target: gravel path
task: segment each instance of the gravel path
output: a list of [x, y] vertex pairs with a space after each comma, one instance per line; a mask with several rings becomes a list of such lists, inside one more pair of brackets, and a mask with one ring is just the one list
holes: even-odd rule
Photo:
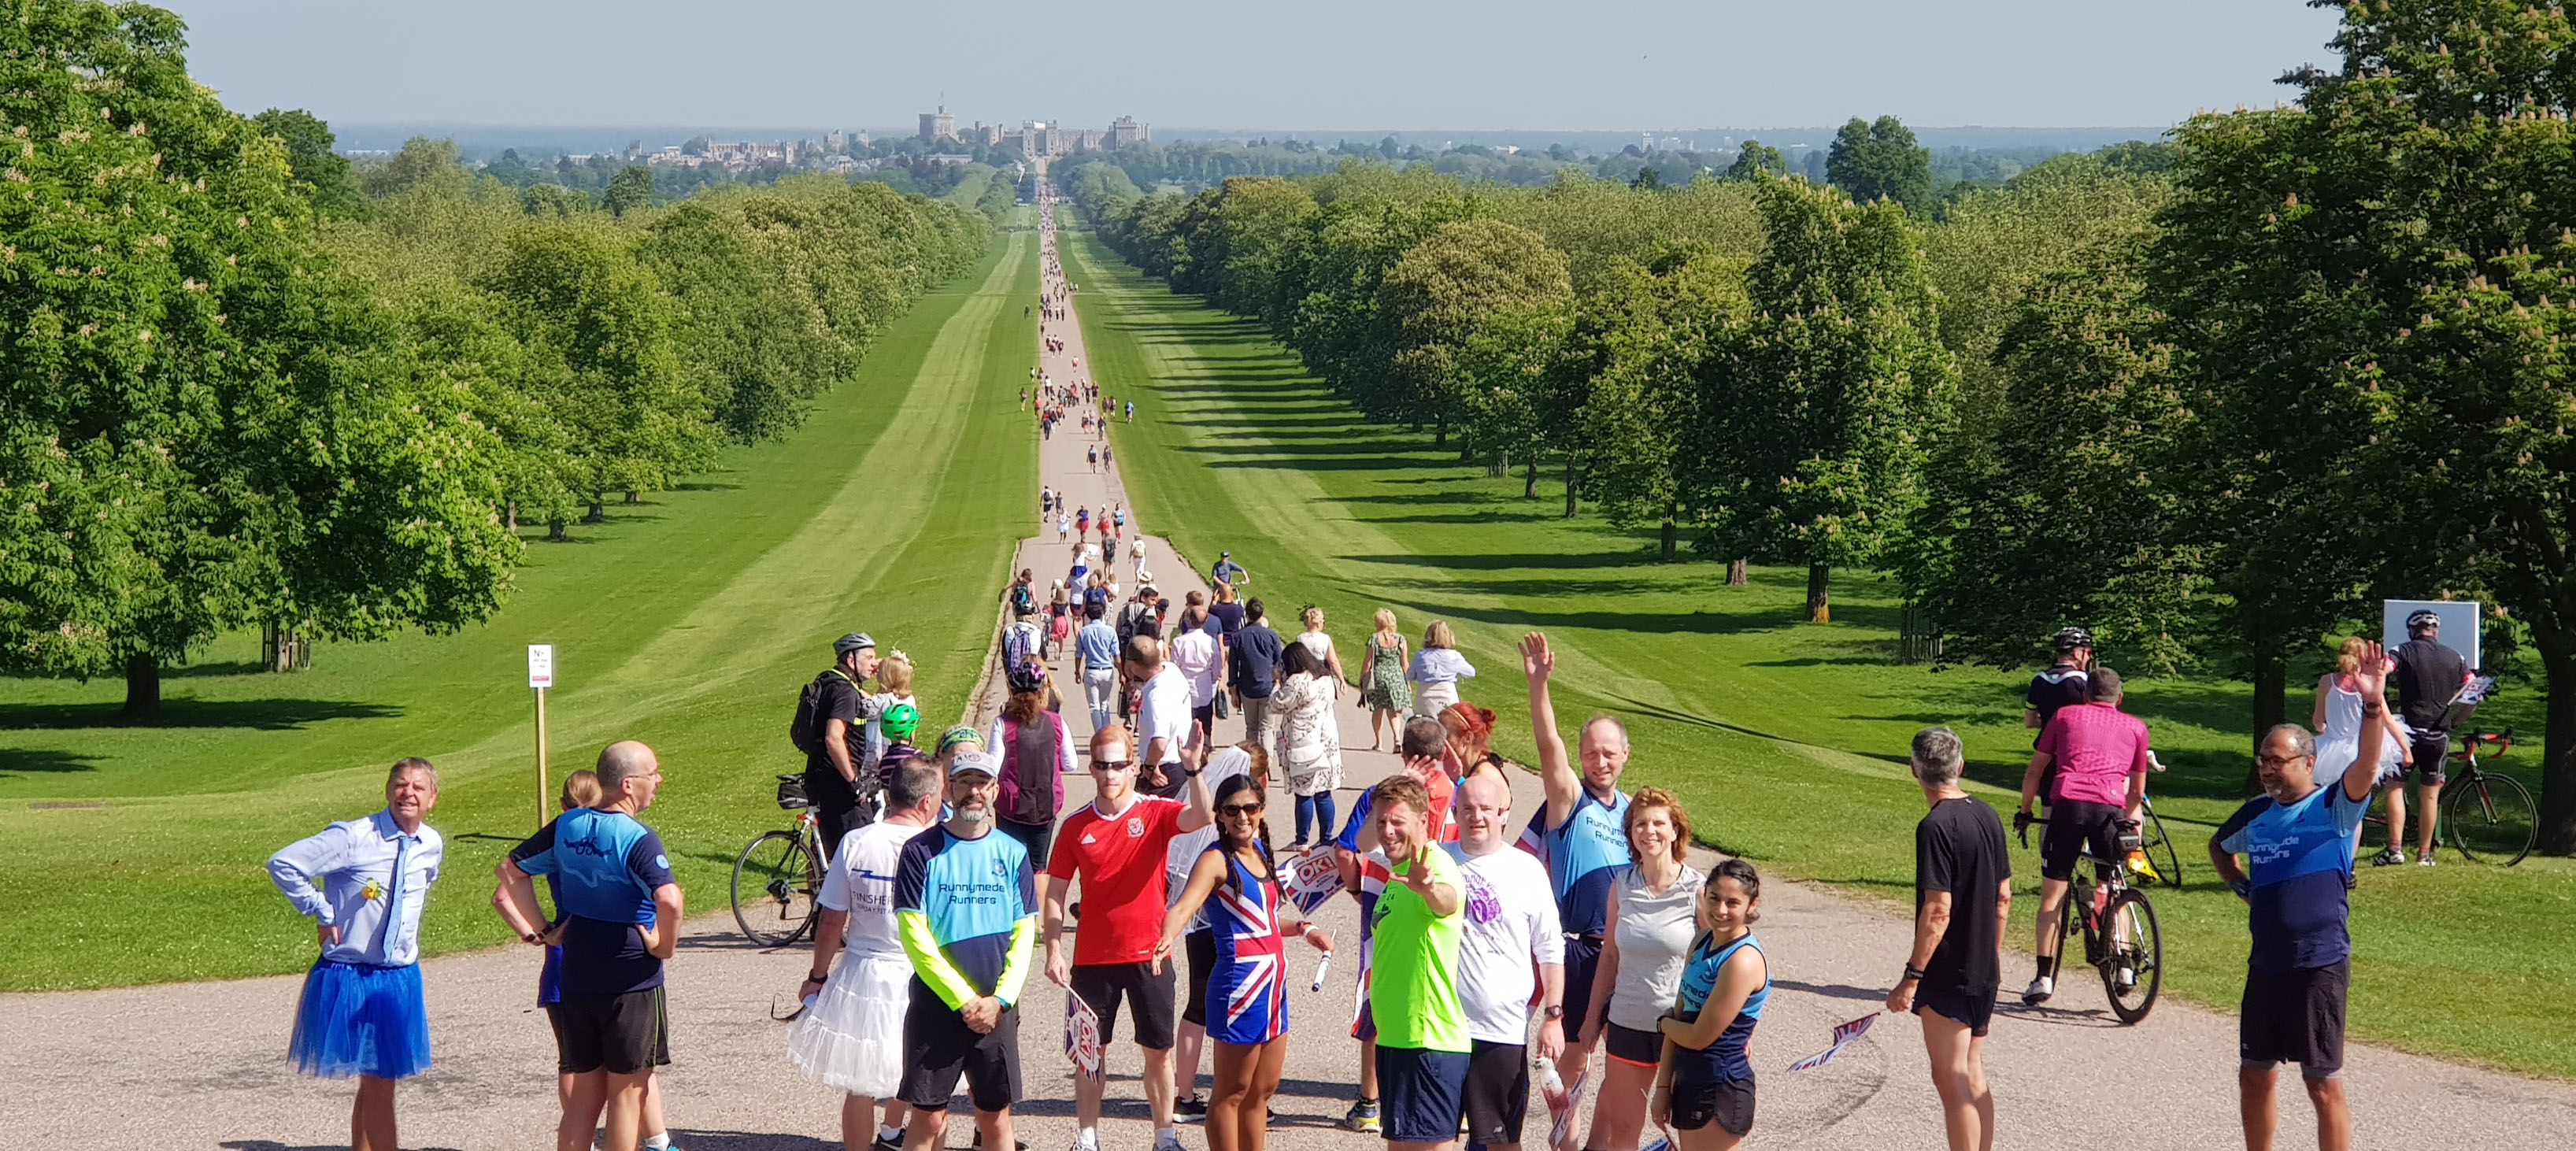
[[[297, 976], [92, 992], [0, 995], [0, 1148], [210, 1148], [275, 1151], [344, 1146], [349, 1087], [291, 1075], [283, 1059]], [[1943, 1141], [1914, 1020], [1891, 1016], [1829, 1067], [1793, 1074], [1778, 1069], [1822, 1046], [1833, 1024], [1874, 1011], [1906, 953], [1910, 927], [1901, 910], [1800, 883], [1772, 882], [1759, 929], [1776, 981], [1754, 1050], [1763, 1085], [1753, 1148], [1939, 1148]], [[2114, 1024], [2096, 987], [2073, 979], [2054, 1009], [2001, 1011], [1988, 1047], [2004, 1147], [2078, 1143], [2113, 1132], [2164, 1148], [2236, 1147], [2234, 1019], [2168, 999], [2137, 1029]], [[791, 1001], [808, 957], [747, 946], [712, 891], [690, 892], [697, 916], [669, 968], [673, 1056], [664, 1084], [678, 1145], [697, 1151], [816, 1151], [837, 1145], [837, 1099], [800, 1078], [784, 1059], [785, 1026], [768, 1019], [772, 1006]], [[537, 955], [518, 947], [433, 959], [425, 967], [437, 1061], [433, 1071], [401, 1088], [406, 1147], [467, 1149], [547, 1147], [554, 1118], [551, 1039], [533, 1000]], [[2576, 1087], [2357, 1045], [2348, 1060], [2359, 1147], [2562, 1148], [2576, 1135]], [[1358, 1047], [1345, 1037], [1353, 990], [1347, 962], [1323, 992], [1291, 992], [1292, 1037], [1274, 1136], [1300, 1151], [1378, 1151], [1384, 1144], [1336, 1125], [1354, 1093]], [[1020, 1137], [1040, 1151], [1066, 1147], [1072, 1134], [1070, 1077], [1055, 1034], [1062, 993], [1038, 977], [1024, 1006], [1026, 1092]], [[1040, 448], [1043, 480], [1094, 509], [1123, 498], [1116, 474], [1088, 470], [1078, 422]], [[1114, 1046], [1105, 1148], [1149, 1146], [1133, 1045]], [[1350, 700], [1343, 712], [1348, 800], [1396, 767], [1392, 757], [1365, 751], [1368, 719]], [[482, 915], [486, 878], [452, 874], [433, 898], [431, 915]], [[1160, 537], [1147, 536], [1156, 582], [1172, 597], [1203, 584]], [[1021, 546], [1019, 566], [1061, 572], [1067, 551], [1050, 526]], [[2283, 1147], [2305, 1146], [2309, 1112], [2291, 1077], [2283, 1089]], [[1059, 323], [1069, 349], [1044, 361], [1058, 380], [1078, 377], [1079, 329]], [[1354, 905], [1337, 899], [1320, 918], [1341, 940], [1357, 940]], [[1515, 826], [1540, 799], [1534, 776], [1515, 781]], [[1490, 697], [1506, 724], [1528, 722], [1518, 700]], [[1064, 712], [1079, 738], [1089, 733], [1077, 691]], [[1283, 838], [1291, 815], [1283, 792], [1270, 817]], [[1069, 780], [1068, 804], [1088, 802], [1089, 780]], [[1356, 638], [1362, 621], [1333, 620], [1336, 633]], [[962, 1146], [972, 1125], [954, 1123], [951, 1138]]]

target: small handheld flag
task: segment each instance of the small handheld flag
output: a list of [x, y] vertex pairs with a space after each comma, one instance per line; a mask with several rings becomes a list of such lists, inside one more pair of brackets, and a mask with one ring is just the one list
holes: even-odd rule
[[1789, 1066], [1790, 1071], [1806, 1070], [1821, 1066], [1830, 1061], [1846, 1047], [1866, 1034], [1881, 1013], [1875, 1011], [1869, 1015], [1837, 1025], [1833, 1030], [1831, 1044], [1826, 1050], [1799, 1060]]

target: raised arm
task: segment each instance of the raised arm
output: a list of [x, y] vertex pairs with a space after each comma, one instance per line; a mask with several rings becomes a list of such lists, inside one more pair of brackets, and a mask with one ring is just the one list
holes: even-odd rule
[[1568, 817], [1581, 792], [1581, 780], [1569, 762], [1567, 750], [1559, 732], [1548, 688], [1555, 660], [1547, 638], [1542, 632], [1529, 632], [1521, 640], [1521, 652], [1525, 675], [1528, 680], [1532, 734], [1536, 745], [1545, 796], [1547, 827], [1560, 826]]
[[2385, 689], [2389, 666], [2382, 644], [2366, 640], [2355, 675], [2356, 687], [2364, 702], [2364, 716], [2360, 727], [2353, 766], [2344, 772], [2341, 782], [2346, 798], [2354, 802], [2367, 801], [2375, 783], [2383, 740], [2389, 738]]
[[1179, 752], [1179, 760], [1187, 781], [1187, 807], [1177, 818], [1176, 825], [1183, 832], [1197, 831], [1214, 824], [1214, 809], [1211, 789], [1202, 772], [1205, 750], [1205, 727], [1193, 720], [1190, 737]]

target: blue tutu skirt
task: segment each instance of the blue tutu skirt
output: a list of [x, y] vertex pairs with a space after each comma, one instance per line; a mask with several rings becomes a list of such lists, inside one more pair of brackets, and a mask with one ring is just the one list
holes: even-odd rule
[[418, 965], [383, 967], [318, 960], [304, 982], [289, 1055], [304, 1074], [333, 1078], [365, 1074], [395, 1080], [417, 1074], [430, 1067], [431, 1057], [422, 981]]

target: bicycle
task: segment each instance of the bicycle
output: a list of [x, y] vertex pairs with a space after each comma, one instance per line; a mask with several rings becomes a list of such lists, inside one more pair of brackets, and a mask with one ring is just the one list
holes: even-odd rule
[[819, 840], [819, 825], [800, 775], [778, 775], [777, 802], [781, 808], [797, 812], [792, 828], [765, 832], [748, 843], [735, 861], [731, 882], [731, 908], [740, 928], [750, 940], [767, 948], [793, 945], [813, 929], [816, 918], [815, 894], [821, 886], [824, 855]]
[[2182, 863], [2174, 843], [2153, 807], [2152, 797], [2147, 797], [2142, 805], [2141, 848], [2149, 862], [2149, 869], [2145, 873], [2150, 879], [2177, 888], [2184, 886]]
[[[2142, 841], [2127, 860], [2115, 863], [2097, 858], [2087, 846], [2080, 854], [2056, 927], [2058, 965], [2062, 969], [2069, 925], [2079, 907], [2085, 962], [2098, 968], [2112, 1012], [2123, 1024], [2136, 1024], [2148, 1015], [2161, 989], [2161, 932], [2154, 908], [2142, 890], [2128, 886], [2126, 878], [2143, 848]], [[2022, 847], [2029, 847], [2029, 825], [2047, 823], [2043, 817], [2019, 825]], [[2103, 877], [2098, 886], [2092, 876], [2098, 871]]]
[[2449, 760], [2458, 765], [2443, 787], [2441, 816], [2438, 827], [2447, 841], [2467, 859], [2511, 868], [2523, 860], [2536, 842], [2537, 809], [2528, 791], [2517, 781], [2505, 775], [2484, 773], [2479, 767], [2481, 745], [2491, 748], [2488, 759], [2506, 754], [2512, 746], [2512, 728], [2499, 732], [2472, 730], [2462, 736], [2462, 749], [2449, 753]]

